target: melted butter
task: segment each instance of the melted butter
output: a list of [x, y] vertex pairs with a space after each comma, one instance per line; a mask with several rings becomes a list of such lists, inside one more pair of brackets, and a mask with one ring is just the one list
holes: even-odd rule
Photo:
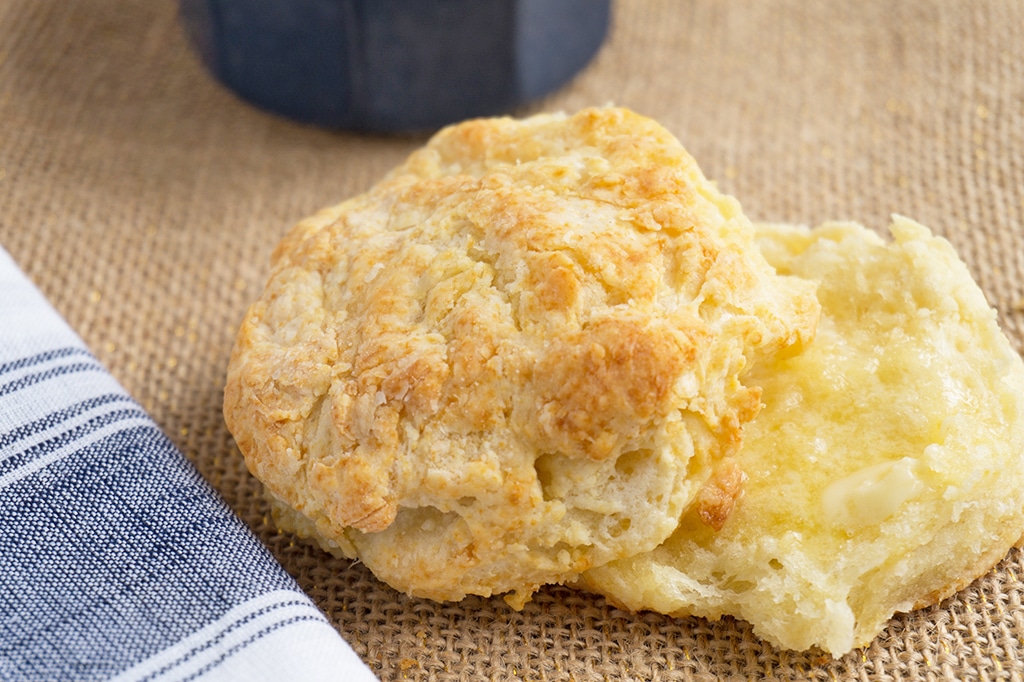
[[821, 502], [825, 517], [834, 524], [853, 529], [880, 523], [892, 515], [901, 505], [921, 492], [926, 486], [914, 472], [916, 460], [906, 457], [894, 462], [885, 462], [864, 468], [829, 484], [823, 492]]

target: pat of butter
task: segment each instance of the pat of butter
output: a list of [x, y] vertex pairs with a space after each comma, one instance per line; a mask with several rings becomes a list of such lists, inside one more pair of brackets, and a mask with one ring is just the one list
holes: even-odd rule
[[894, 462], [885, 462], [865, 468], [831, 483], [823, 492], [821, 501], [825, 517], [835, 524], [851, 529], [880, 523], [889, 517], [904, 503], [922, 491], [925, 485], [914, 472], [916, 460], [906, 457]]

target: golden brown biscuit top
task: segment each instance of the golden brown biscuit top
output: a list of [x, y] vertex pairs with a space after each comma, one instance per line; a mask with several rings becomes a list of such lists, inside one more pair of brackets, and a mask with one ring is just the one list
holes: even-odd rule
[[[304, 517], [322, 540], [360, 558], [399, 589], [444, 599], [517, 589], [525, 597], [539, 584], [566, 579], [593, 565], [650, 548], [666, 537], [718, 463], [737, 449], [741, 428], [759, 410], [758, 392], [741, 381], [748, 364], [812, 336], [818, 307], [809, 285], [777, 276], [752, 245], [753, 231], [734, 200], [718, 193], [678, 142], [660, 126], [625, 109], [603, 108], [575, 114], [472, 121], [445, 129], [370, 191], [297, 224], [274, 252], [270, 282], [243, 322], [229, 370], [224, 414], [250, 467], [271, 493]], [[714, 494], [715, 518], [728, 513], [728, 501]]]

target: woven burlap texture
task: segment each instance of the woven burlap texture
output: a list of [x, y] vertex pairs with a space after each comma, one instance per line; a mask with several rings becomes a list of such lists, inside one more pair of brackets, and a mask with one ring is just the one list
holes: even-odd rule
[[[0, 241], [116, 375], [332, 619], [360, 656], [385, 680], [530, 680], [895, 679], [1021, 679], [1024, 672], [1023, 554], [1015, 550], [992, 572], [943, 604], [894, 619], [873, 645], [836, 660], [813, 653], [780, 652], [760, 642], [744, 623], [625, 613], [598, 598], [559, 587], [545, 589], [519, 614], [495, 598], [444, 604], [406, 598], [376, 581], [367, 571], [277, 532], [219, 414], [225, 368], [237, 323], [262, 286], [271, 248], [290, 225], [304, 216], [366, 188], [423, 140], [364, 136], [309, 128], [268, 115], [243, 103], [212, 80], [185, 43], [173, 3], [130, 0], [10, 0], [0, 4]], [[757, 220], [815, 223], [828, 219], [854, 219], [881, 230], [893, 211], [915, 218], [951, 240], [985, 291], [1018, 352], [1024, 343], [1024, 3], [937, 1], [804, 2], [799, 0], [619, 0], [609, 40], [590, 66], [567, 87], [520, 113], [615, 102], [652, 116], [677, 135], [703, 168]]]

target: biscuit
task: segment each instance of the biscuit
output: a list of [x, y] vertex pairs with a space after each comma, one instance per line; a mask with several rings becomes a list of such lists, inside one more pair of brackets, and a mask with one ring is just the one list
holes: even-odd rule
[[767, 361], [752, 370], [749, 380], [763, 387], [764, 409], [746, 429], [737, 460], [747, 475], [743, 497], [719, 533], [705, 526], [691, 510], [671, 537], [654, 551], [617, 561], [585, 573], [580, 584], [629, 609], [650, 609], [674, 615], [733, 616], [749, 621], [758, 635], [779, 646], [799, 650], [818, 647], [837, 656], [873, 640], [893, 614], [931, 605], [969, 584], [1005, 556], [1024, 531], [1024, 364], [998, 328], [996, 315], [949, 244], [910, 220], [894, 217], [891, 243], [852, 223], [832, 223], [811, 231], [788, 226], [760, 226], [760, 248], [778, 271], [817, 281], [822, 313], [816, 338], [798, 354]]
[[475, 120], [444, 129], [371, 190], [297, 224], [274, 250], [267, 288], [244, 316], [229, 365], [224, 416], [249, 467], [273, 501], [277, 522], [343, 556], [360, 558], [380, 579], [411, 595], [441, 600], [502, 593], [517, 608], [542, 584], [569, 581], [586, 569], [654, 548], [671, 533], [685, 507], [698, 506], [706, 524], [723, 524], [743, 481], [733, 461], [743, 425], [760, 409], [760, 391], [744, 382], [749, 367], [812, 338], [819, 308], [810, 283], [776, 274], [754, 247], [754, 230], [735, 200], [718, 192], [675, 138], [659, 125], [626, 109], [598, 108], [576, 114]]

